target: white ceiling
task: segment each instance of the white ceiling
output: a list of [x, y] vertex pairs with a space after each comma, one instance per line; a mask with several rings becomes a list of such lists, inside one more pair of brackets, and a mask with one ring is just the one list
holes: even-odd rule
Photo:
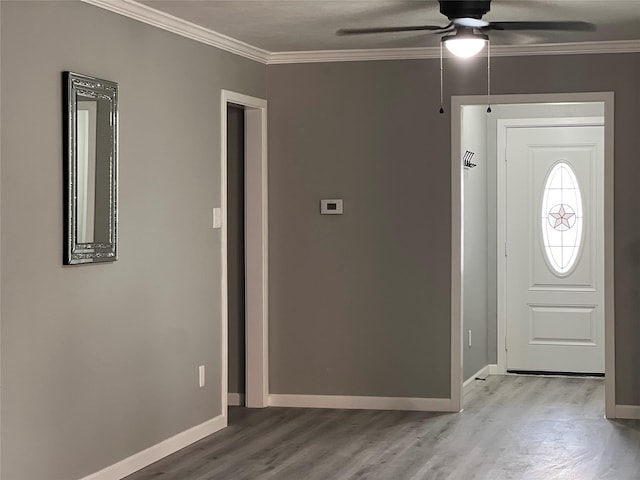
[[[444, 25], [449, 21], [439, 13], [439, 6], [437, 0], [139, 0], [145, 5], [270, 52], [359, 49], [434, 47], [438, 45], [438, 36], [421, 32], [365, 35], [342, 37], [334, 35], [337, 29], [347, 27], [394, 26], [430, 24]], [[498, 45], [517, 45], [576, 42], [640, 40], [640, 0], [493, 0], [491, 10], [483, 19], [491, 21], [561, 20], [581, 20], [594, 23], [598, 29], [594, 32], [491, 32], [492, 43]]]

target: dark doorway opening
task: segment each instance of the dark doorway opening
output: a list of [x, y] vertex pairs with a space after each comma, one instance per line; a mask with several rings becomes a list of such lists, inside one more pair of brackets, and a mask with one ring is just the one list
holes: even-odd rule
[[245, 321], [245, 150], [245, 109], [241, 106], [230, 104], [227, 107], [227, 203], [228, 309], [228, 400], [229, 406], [245, 405], [246, 378], [245, 351], [246, 338]]

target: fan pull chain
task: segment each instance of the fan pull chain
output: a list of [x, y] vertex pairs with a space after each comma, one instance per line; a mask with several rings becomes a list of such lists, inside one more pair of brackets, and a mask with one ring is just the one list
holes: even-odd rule
[[443, 101], [443, 49], [442, 40], [440, 43], [440, 111], [439, 109], [440, 114], [444, 114]]
[[491, 50], [491, 46], [489, 38], [487, 41], [487, 113], [492, 113], [491, 104]]

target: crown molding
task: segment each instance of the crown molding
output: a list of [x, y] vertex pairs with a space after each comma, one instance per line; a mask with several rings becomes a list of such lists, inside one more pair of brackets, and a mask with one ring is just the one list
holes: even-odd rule
[[585, 54], [603, 54], [626, 53], [636, 53], [640, 52], [640, 40], [624, 40], [622, 41], [605, 41], [583, 42], [561, 43], [538, 44], [526, 45], [504, 45], [492, 47], [490, 54], [498, 56], [519, 56], [542, 55], [562, 55]]
[[368, 61], [393, 60], [422, 59], [428, 59], [439, 58], [440, 52], [440, 48], [430, 47], [416, 47], [412, 48], [380, 49], [325, 50], [309, 51], [273, 52], [269, 55], [268, 64], [310, 63], [329, 62], [345, 62]]
[[[312, 51], [282, 52], [272, 52], [269, 56], [267, 64], [310, 63], [325, 62], [344, 62], [417, 59], [439, 59], [440, 47], [422, 47], [420, 48], [385, 49], [334, 50]], [[490, 47], [492, 57], [546, 55], [604, 54], [623, 53], [640, 53], [640, 40], [632, 40], [630, 41], [615, 41], [558, 43], [523, 45], [499, 45]]]
[[[213, 46], [237, 55], [265, 64], [315, 63], [421, 59], [439, 59], [440, 47], [426, 47], [386, 49], [317, 50], [313, 51], [270, 52], [152, 8], [133, 0], [80, 0], [85, 3], [90, 4], [202, 43]], [[528, 45], [497, 45], [491, 47], [491, 55], [495, 57], [506, 56], [558, 55], [632, 53], [640, 53], [640, 40], [534, 44]]]
[[81, 0], [81, 1], [162, 29], [176, 34], [226, 51], [261, 63], [266, 64], [271, 53], [256, 47], [171, 15], [152, 8], [133, 0]]

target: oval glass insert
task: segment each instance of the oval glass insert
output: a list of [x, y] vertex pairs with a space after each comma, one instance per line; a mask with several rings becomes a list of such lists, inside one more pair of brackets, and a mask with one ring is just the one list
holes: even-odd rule
[[561, 161], [554, 164], [547, 175], [542, 196], [541, 221], [542, 240], [548, 264], [555, 275], [563, 276], [568, 275], [576, 264], [582, 245], [583, 215], [583, 208], [580, 188], [575, 174], [571, 166], [566, 161]]

